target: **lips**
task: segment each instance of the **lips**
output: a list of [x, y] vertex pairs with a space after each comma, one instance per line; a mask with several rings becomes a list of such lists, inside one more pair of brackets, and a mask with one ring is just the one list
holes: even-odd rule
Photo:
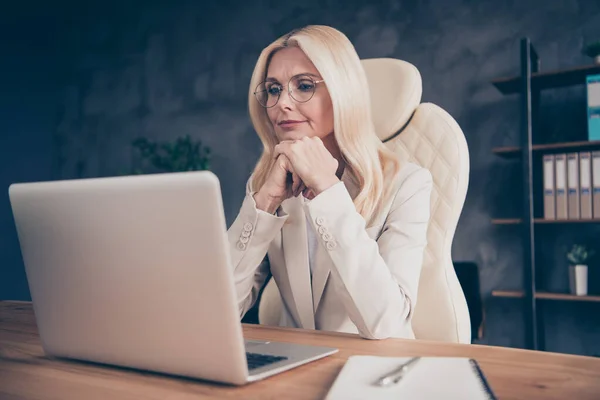
[[305, 121], [289, 120], [284, 120], [277, 123], [281, 126], [291, 126], [297, 124], [302, 123]]

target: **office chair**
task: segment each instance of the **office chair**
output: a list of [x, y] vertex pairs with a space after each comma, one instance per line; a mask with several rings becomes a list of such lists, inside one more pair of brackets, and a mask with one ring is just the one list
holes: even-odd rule
[[[362, 60], [370, 88], [373, 119], [378, 137], [403, 161], [412, 162], [428, 169], [432, 173], [434, 183], [431, 200], [431, 220], [427, 234], [428, 244], [425, 251], [417, 299], [413, 317], [413, 328], [416, 338], [447, 342], [470, 343], [471, 333], [468, 307], [451, 259], [451, 247], [454, 234], [467, 192], [469, 173], [469, 152], [463, 132], [453, 118], [441, 108], [431, 103], [421, 103], [422, 83], [420, 74], [416, 67], [406, 61], [388, 58]], [[271, 278], [262, 292], [258, 312], [259, 323], [277, 326], [282, 305], [275, 281]]]

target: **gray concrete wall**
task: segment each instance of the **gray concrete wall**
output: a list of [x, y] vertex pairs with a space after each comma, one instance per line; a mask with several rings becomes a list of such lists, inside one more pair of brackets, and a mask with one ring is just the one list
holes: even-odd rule
[[[231, 223], [243, 198], [245, 182], [262, 149], [246, 114], [248, 85], [253, 66], [261, 49], [282, 33], [307, 24], [330, 24], [348, 35], [361, 57], [397, 57], [417, 65], [423, 77], [423, 101], [432, 102], [446, 109], [464, 129], [471, 153], [470, 189], [453, 246], [453, 259], [474, 261], [480, 266], [482, 290], [486, 307], [485, 343], [509, 346], [524, 346], [522, 319], [518, 301], [491, 299], [492, 288], [517, 289], [522, 283], [520, 241], [518, 227], [497, 227], [490, 224], [491, 217], [513, 216], [519, 213], [519, 164], [492, 156], [494, 146], [518, 144], [518, 96], [503, 96], [489, 83], [493, 78], [519, 73], [519, 38], [529, 35], [540, 55], [544, 70], [590, 63], [580, 52], [581, 45], [600, 36], [600, 3], [589, 1], [469, 1], [465, 0], [352, 2], [337, 0], [308, 0], [296, 3], [267, 1], [246, 2], [229, 0], [202, 5], [198, 2], [163, 3], [151, 2], [141, 7], [125, 6], [98, 8], [74, 21], [71, 35], [65, 35], [66, 56], [73, 59], [61, 92], [61, 118], [54, 132], [55, 151], [54, 178], [116, 175], [130, 167], [130, 140], [141, 135], [153, 139], [170, 139], [187, 134], [200, 139], [214, 150], [213, 171], [221, 178], [227, 222]], [[599, 325], [592, 323], [593, 304], [543, 304], [549, 344], [552, 350], [588, 354], [600, 353]], [[545, 93], [542, 103], [544, 140], [585, 137], [584, 87], [580, 87]], [[566, 268], [562, 248], [583, 231], [565, 227], [543, 227], [544, 243], [556, 247], [541, 251], [552, 287], [565, 290]]]
[[0, 9], [0, 182], [2, 193], [0, 197], [0, 299], [29, 299], [29, 293], [8, 196], [8, 186], [15, 182], [46, 180], [52, 179], [53, 137], [57, 121], [56, 116], [58, 107], [56, 94], [59, 89], [56, 79], [51, 78], [56, 75], [52, 39], [45, 34], [52, 26], [48, 19], [48, 9], [40, 7], [38, 12], [31, 14], [24, 8], [15, 8], [2, 4]]

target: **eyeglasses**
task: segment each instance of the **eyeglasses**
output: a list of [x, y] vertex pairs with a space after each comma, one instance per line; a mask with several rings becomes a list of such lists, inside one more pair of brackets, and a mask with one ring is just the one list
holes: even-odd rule
[[[317, 84], [324, 82], [324, 80], [315, 80], [309, 75], [299, 75], [291, 78], [288, 83], [288, 93], [296, 102], [303, 103], [308, 102], [313, 96], [315, 92]], [[277, 104], [283, 90], [282, 85], [276, 82], [266, 81], [259, 84], [256, 88], [254, 94], [260, 105], [266, 108], [271, 108]]]

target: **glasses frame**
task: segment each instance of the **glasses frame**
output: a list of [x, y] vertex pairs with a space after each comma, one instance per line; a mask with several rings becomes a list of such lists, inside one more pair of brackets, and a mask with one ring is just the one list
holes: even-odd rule
[[[288, 93], [291, 98], [296, 102], [301, 103], [305, 103], [309, 101], [313, 98], [317, 88], [316, 86], [320, 83], [322, 83], [326, 80], [322, 79], [318, 80], [314, 79], [311, 75], [303, 74], [299, 74], [290, 78], [287, 84]], [[300, 101], [295, 98], [292, 93], [293, 92], [290, 86], [291, 81], [296, 78], [304, 76], [312, 80], [315, 85], [315, 87], [311, 94], [310, 98], [304, 101]], [[279, 93], [275, 102], [272, 106], [264, 106], [258, 98], [258, 93], [261, 93], [267, 90], [260, 91], [256, 89], [263, 85], [268, 81], [264, 81], [259, 83], [256, 88], [254, 92], [253, 92], [257, 102], [264, 108], [268, 109], [273, 107], [277, 105], [283, 91]]]

